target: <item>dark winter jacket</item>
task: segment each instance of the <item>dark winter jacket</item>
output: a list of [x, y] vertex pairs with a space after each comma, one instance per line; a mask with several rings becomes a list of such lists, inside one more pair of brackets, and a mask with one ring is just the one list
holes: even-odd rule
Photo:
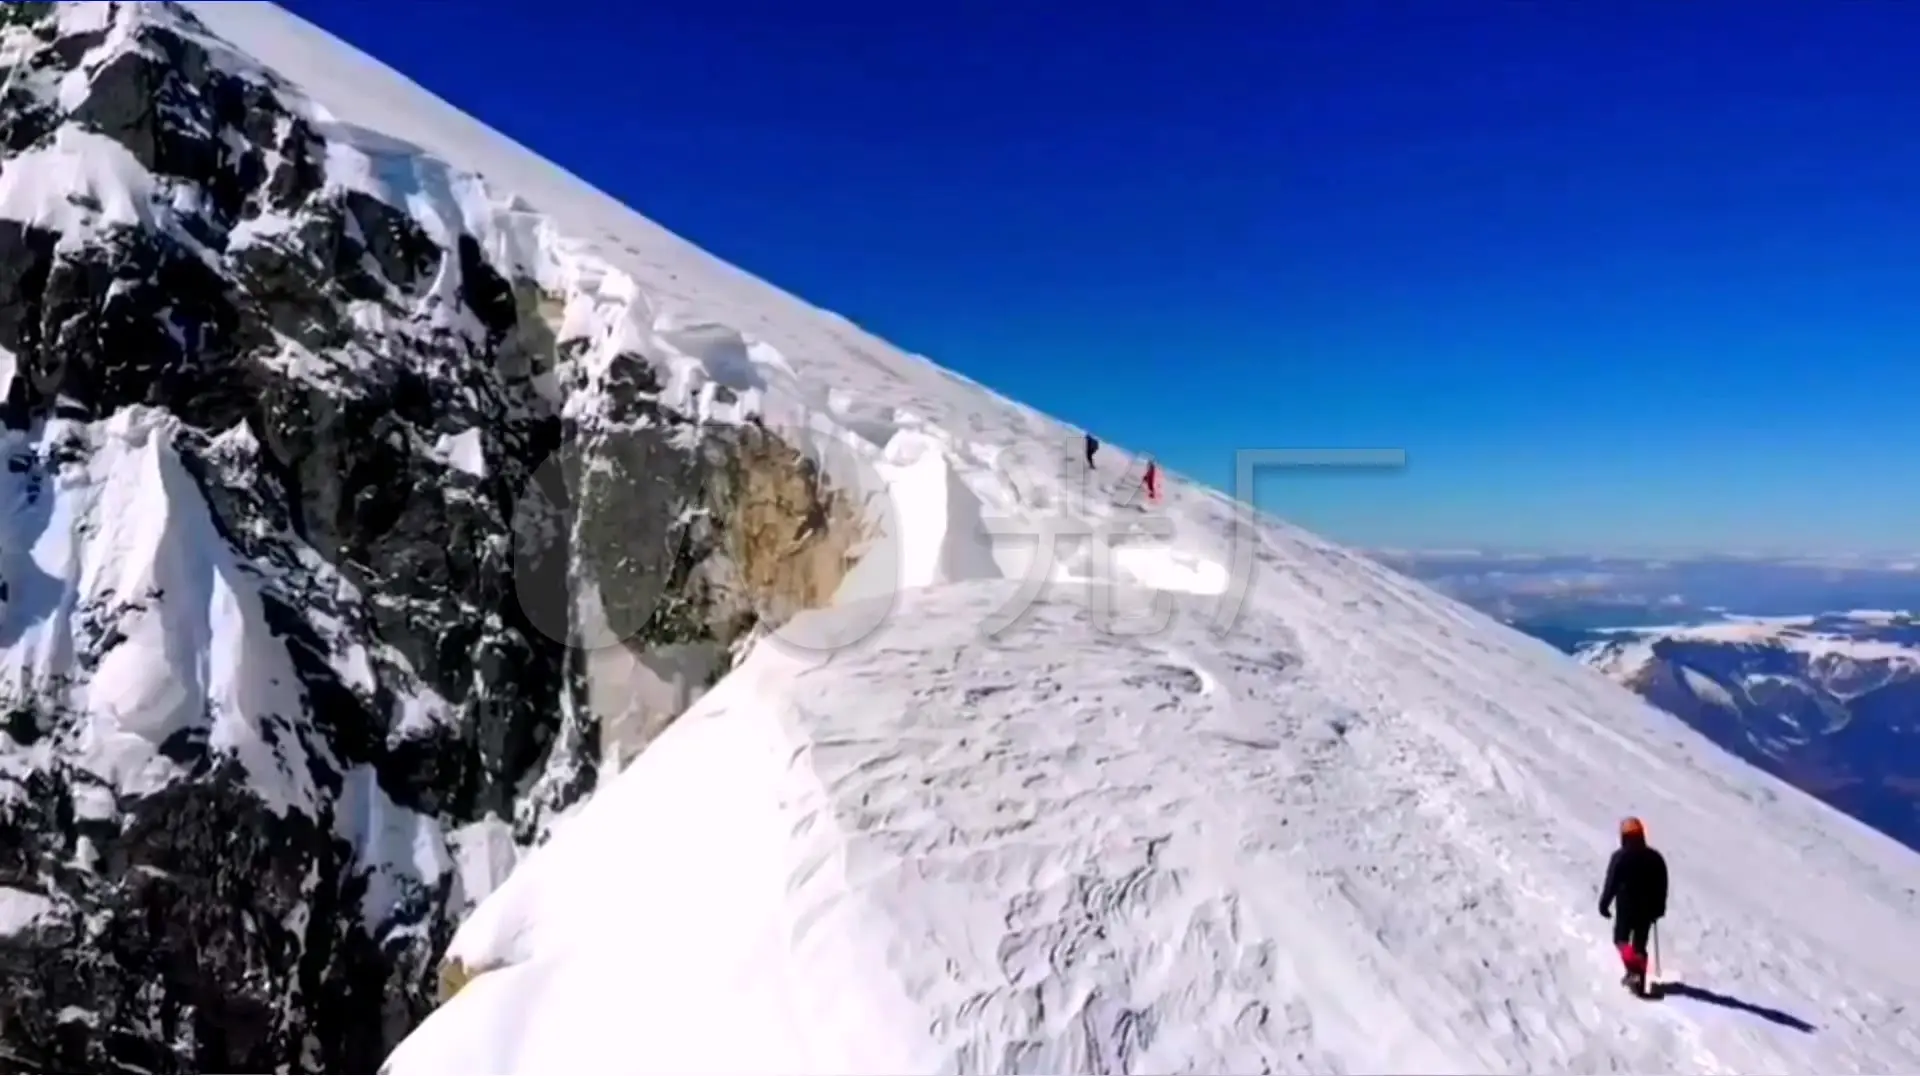
[[1668, 890], [1668, 872], [1664, 857], [1656, 850], [1646, 845], [1642, 837], [1622, 837], [1621, 846], [1610, 857], [1600, 897], [1600, 910], [1603, 917], [1611, 911], [1627, 922], [1652, 923], [1665, 915]]

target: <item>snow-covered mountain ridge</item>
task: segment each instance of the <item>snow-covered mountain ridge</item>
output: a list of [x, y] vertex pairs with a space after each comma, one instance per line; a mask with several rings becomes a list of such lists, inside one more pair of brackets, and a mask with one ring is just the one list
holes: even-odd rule
[[1857, 695], [1884, 682], [1920, 672], [1920, 616], [1897, 611], [1861, 610], [1798, 616], [1733, 616], [1706, 624], [1595, 629], [1595, 634], [1609, 637], [1580, 647], [1581, 658], [1611, 673], [1639, 665], [1657, 643], [1698, 643], [1740, 648], [1784, 656], [1839, 695]]
[[[6, 1049], [52, 1069], [368, 1071], [431, 1003], [436, 964], [473, 974], [391, 1057], [392, 1071], [1356, 1071], [1902, 1071], [1920, 1056], [1910, 1020], [1920, 867], [1911, 853], [1741, 763], [1573, 662], [1358, 556], [1169, 476], [1161, 506], [1129, 505], [1136, 461], [1106, 447], [1090, 498], [1069, 478], [1074, 433], [721, 264], [273, 6], [68, 5], [11, 17], [1, 180], [25, 255], [0, 263], [15, 488], [4, 546], [8, 704], [0, 954], [15, 989], [0, 1007]], [[1694, 986], [1789, 1010], [1817, 1026], [1809, 1035], [1680, 998], [1665, 1012], [1619, 996], [1591, 898], [1618, 813], [1638, 811], [1682, 869], [1666, 953]], [[575, 813], [605, 754], [634, 762]]]
[[1920, 848], [1920, 618], [1901, 612], [1856, 611], [1799, 617], [1743, 617], [1702, 625], [1611, 630], [1575, 649], [1578, 657], [1746, 758], [1916, 848]]
[[[435, 1001], [438, 957], [452, 924], [593, 783], [603, 754], [628, 755], [697, 688], [725, 669], [736, 641], [830, 592], [845, 571], [858, 520], [809, 459], [755, 421], [754, 370], [780, 358], [733, 331], [688, 318], [588, 253], [518, 197], [309, 95], [177, 5], [7, 4], [0, 17], [0, 419], [7, 513], [0, 525], [0, 833], [0, 962], [14, 986], [0, 1003], [0, 1043], [13, 1058], [61, 1072], [127, 1065], [151, 1071], [369, 1070]], [[282, 19], [282, 13], [216, 5], [201, 16]], [[642, 685], [643, 662], [666, 654], [665, 672]]]
[[[1097, 588], [1063, 585], [1028, 606], [1015, 583], [986, 581], [910, 591], [879, 628], [857, 603], [796, 620], [813, 640], [847, 639], [829, 655], [762, 646], [526, 862], [458, 931], [451, 952], [486, 971], [426, 1022], [389, 1062], [389, 1073], [524, 1072], [591, 1063], [624, 1072], [1707, 1071], [1869, 1071], [1920, 1050], [1906, 1015], [1913, 996], [1905, 955], [1880, 946], [1912, 938], [1916, 879], [1911, 854], [1765, 778], [1563, 659], [1341, 551], [1277, 526], [1263, 534], [1261, 583], [1236, 630], [1221, 638], [1204, 597], [1174, 598], [1164, 629], [1138, 635], [1099, 629]], [[1663, 943], [1668, 976], [1819, 1027], [1814, 1037], [1756, 1016], [1673, 1000], [1666, 1012], [1620, 994], [1592, 901], [1621, 797], [1655, 819], [1680, 881]], [[1009, 628], [991, 631], [1009, 604], [1027, 609]], [[1860, 919], [1802, 918], [1824, 905]]]

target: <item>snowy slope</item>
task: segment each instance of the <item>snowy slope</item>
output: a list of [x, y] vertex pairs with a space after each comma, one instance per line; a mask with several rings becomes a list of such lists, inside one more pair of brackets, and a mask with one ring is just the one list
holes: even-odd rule
[[[982, 582], [912, 592], [880, 631], [829, 656], [767, 646], [669, 731], [465, 923], [453, 952], [494, 965], [417, 1031], [390, 1062], [392, 1073], [598, 1069], [629, 1072], [1122, 1072], [1899, 1071], [1915, 1058], [1914, 856], [1809, 800], [1782, 789], [1577, 667], [1339, 552], [1273, 529], [1264, 534], [1262, 579], [1238, 631], [1216, 638], [1205, 600], [1181, 599], [1168, 631], [1133, 637], [1093, 628], [1083, 591], [1065, 587], [999, 636], [981, 627], [1019, 599], [1016, 583]], [[1620, 993], [1591, 903], [1616, 814], [1627, 805], [1645, 814], [1679, 881], [1662, 940], [1667, 976], [1814, 1023], [1810, 1035], [1746, 1013], [1676, 998], [1655, 1009]], [[863, 636], [871, 620], [858, 606], [804, 617], [812, 640]]]
[[[1908, 1006], [1920, 989], [1920, 858], [1747, 766], [1580, 666], [1362, 558], [1172, 478], [1162, 506], [1131, 505], [1135, 461], [1108, 447], [1093, 483], [1076, 480], [1077, 435], [704, 255], [285, 12], [264, 4], [189, 4], [240, 55], [306, 90], [280, 94], [320, 141], [327, 189], [397, 207], [442, 256], [416, 272], [406, 250], [383, 246], [406, 317], [369, 301], [342, 306], [364, 338], [319, 354], [290, 335], [278, 357], [288, 376], [359, 392], [341, 365], [378, 366], [390, 341], [431, 333], [482, 341], [487, 303], [464, 299], [470, 242], [497, 272], [538, 282], [568, 362], [525, 377], [560, 412], [590, 429], [613, 422], [626, 360], [644, 354], [672, 406], [720, 426], [752, 415], [815, 455], [833, 481], [860, 493], [882, 539], [837, 586], [838, 606], [761, 630], [749, 656], [479, 903], [448, 955], [480, 973], [395, 1051], [390, 1071], [878, 1072], [963, 1071], [1903, 1071], [1920, 1060]], [[356, 855], [382, 864], [359, 888], [378, 921], [424, 882], [484, 894], [519, 853], [471, 809], [388, 810], [393, 765], [371, 772], [341, 762], [318, 787], [273, 784], [280, 810], [331, 817]], [[1674, 861], [1679, 885], [1663, 941], [1669, 970], [1698, 989], [1793, 1013], [1811, 1033], [1691, 997], [1651, 1009], [1621, 996], [1591, 903], [1616, 817], [1639, 812]], [[480, 474], [522, 459], [496, 442], [505, 423], [443, 387], [481, 379], [445, 351], [417, 352], [435, 371], [432, 423], [395, 431], [435, 483], [479, 497]], [[256, 683], [239, 693], [206, 649], [182, 667], [197, 722], [237, 748], [269, 739], [277, 699]], [[252, 613], [243, 571], [214, 555], [176, 555], [206, 647]], [[390, 658], [387, 737], [462, 724], [402, 659]], [[166, 478], [165, 419], [90, 423], [90, 461], [111, 452]], [[81, 701], [82, 714], [136, 715], [116, 736], [161, 735], [185, 704], [149, 690]], [[94, 153], [58, 187], [127, 191], [142, 179]], [[73, 581], [103, 561], [55, 543], [32, 546], [31, 563]], [[49, 913], [32, 891], [0, 890], [0, 927], [35, 930]], [[558, 797], [498, 800], [523, 838], [547, 831]], [[177, 187], [100, 206], [166, 229]], [[228, 225], [232, 250], [285, 233], [266, 212]], [[556, 772], [536, 766], [489, 775], [517, 791]], [[20, 196], [21, 214], [67, 213], [68, 199]], [[138, 495], [107, 480], [76, 509]], [[142, 774], [155, 764], [150, 744], [117, 741]], [[326, 653], [353, 680], [355, 634]], [[40, 614], [36, 647], [65, 646]], [[311, 550], [278, 534], [290, 564]], [[279, 765], [237, 750], [240, 766]]]

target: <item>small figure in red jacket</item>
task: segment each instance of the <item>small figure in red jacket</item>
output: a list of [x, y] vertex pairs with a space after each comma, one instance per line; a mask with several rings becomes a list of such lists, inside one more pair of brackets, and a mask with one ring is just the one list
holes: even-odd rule
[[1149, 459], [1144, 478], [1144, 485], [1150, 502], [1159, 503], [1160, 495], [1157, 465]]

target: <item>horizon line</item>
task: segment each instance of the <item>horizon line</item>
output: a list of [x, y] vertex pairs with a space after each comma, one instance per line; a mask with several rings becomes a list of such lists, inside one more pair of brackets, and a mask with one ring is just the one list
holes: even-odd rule
[[1800, 562], [1829, 566], [1851, 564], [1905, 571], [1920, 571], [1920, 551], [1912, 550], [1748, 549], [1726, 549], [1695, 547], [1548, 547], [1493, 543], [1481, 545], [1375, 545], [1362, 543], [1353, 546], [1363, 552], [1381, 555], [1468, 559], [1537, 559], [1565, 557], [1643, 561], [1695, 562], [1716, 560], [1725, 561]]

